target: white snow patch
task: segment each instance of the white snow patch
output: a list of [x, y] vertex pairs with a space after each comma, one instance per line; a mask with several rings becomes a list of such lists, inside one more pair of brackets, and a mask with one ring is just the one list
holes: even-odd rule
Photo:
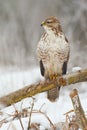
[[72, 69], [72, 73], [73, 72], [79, 71], [83, 68], [79, 67], [73, 67]]

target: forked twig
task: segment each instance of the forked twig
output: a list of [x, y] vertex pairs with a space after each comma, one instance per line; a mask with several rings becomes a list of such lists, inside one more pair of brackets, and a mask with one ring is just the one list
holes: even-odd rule
[[22, 128], [22, 130], [24, 130], [23, 124], [21, 120], [21, 112], [16, 109], [15, 105], [14, 104], [15, 114], [15, 115], [13, 119], [16, 118], [18, 118], [21, 126]]
[[56, 129], [50, 118], [43, 112], [39, 110], [33, 110], [32, 113], [39, 113], [45, 116], [46, 118], [49, 122], [51, 126], [52, 130], [56, 130]]

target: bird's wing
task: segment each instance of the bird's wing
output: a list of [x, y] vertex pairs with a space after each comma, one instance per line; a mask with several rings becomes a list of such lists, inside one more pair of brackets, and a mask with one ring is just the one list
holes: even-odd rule
[[66, 74], [67, 70], [67, 61], [63, 63], [62, 72], [62, 74]]
[[40, 60], [40, 67], [41, 75], [44, 76], [45, 71], [42, 60]]

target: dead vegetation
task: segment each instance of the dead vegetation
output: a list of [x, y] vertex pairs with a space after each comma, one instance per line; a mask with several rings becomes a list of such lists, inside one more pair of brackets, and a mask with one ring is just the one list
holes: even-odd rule
[[[42, 124], [36, 122], [32, 122], [31, 119], [32, 118], [32, 114], [40, 114], [40, 115], [43, 115], [49, 123], [50, 127], [45, 129], [45, 130], [78, 130], [80, 127], [82, 130], [87, 130], [86, 127], [87, 125], [86, 122], [87, 122], [87, 119], [86, 119], [86, 114], [84, 114], [84, 112], [83, 113], [81, 112], [82, 110], [81, 110], [82, 109], [81, 103], [79, 98], [79, 103], [78, 100], [75, 101], [77, 102], [78, 105], [78, 107], [76, 107], [76, 104], [73, 104], [73, 106], [75, 106], [73, 110], [71, 110], [65, 113], [64, 113], [65, 121], [64, 122], [59, 122], [57, 124], [55, 124], [51, 121], [50, 117], [48, 117], [48, 115], [45, 112], [42, 111], [42, 108], [43, 108], [44, 104], [39, 108], [39, 110], [36, 110], [32, 108], [34, 107], [34, 98], [32, 98], [32, 103], [31, 103], [31, 107], [28, 108], [24, 108], [22, 109], [22, 105], [21, 105], [21, 111], [18, 110], [16, 109], [15, 105], [12, 106], [14, 107], [14, 111], [13, 114], [8, 114], [8, 113], [5, 113], [1, 111], [0, 114], [2, 117], [5, 117], [0, 120], [0, 127], [2, 127], [3, 124], [5, 124], [5, 123], [11, 123], [9, 124], [8, 129], [9, 130], [13, 120], [14, 121], [14, 120], [18, 120], [21, 126], [21, 130], [24, 130], [24, 125], [22, 121], [23, 118], [27, 118], [27, 124], [29, 125], [27, 126], [27, 130], [40, 130], [40, 127]], [[75, 109], [78, 109], [79, 110], [79, 114], [77, 114]], [[78, 116], [80, 117], [79, 119], [81, 124], [78, 123]], [[76, 95], [74, 95], [74, 98], [77, 99], [75, 98], [76, 97], [76, 95], [78, 96], [78, 93], [76, 93]], [[77, 90], [75, 89], [75, 90], [73, 90], [73, 92], [76, 92]], [[81, 117], [83, 117], [83, 115], [84, 115], [84, 119], [82, 118]], [[82, 124], [83, 123], [83, 120], [84, 120], [84, 124]], [[70, 97], [72, 92], [70, 93]], [[81, 108], [79, 108], [81, 106]], [[81, 117], [79, 115], [81, 115]], [[85, 123], [85, 126], [84, 126]], [[72, 98], [72, 97], [71, 97]]]

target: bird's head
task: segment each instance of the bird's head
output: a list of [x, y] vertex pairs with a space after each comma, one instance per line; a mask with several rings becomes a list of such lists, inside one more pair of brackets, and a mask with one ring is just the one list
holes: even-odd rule
[[43, 26], [47, 33], [48, 32], [51, 30], [52, 31], [57, 31], [55, 30], [60, 31], [62, 31], [61, 26], [59, 20], [55, 17], [53, 16], [48, 18], [40, 24], [42, 25], [40, 26]]

